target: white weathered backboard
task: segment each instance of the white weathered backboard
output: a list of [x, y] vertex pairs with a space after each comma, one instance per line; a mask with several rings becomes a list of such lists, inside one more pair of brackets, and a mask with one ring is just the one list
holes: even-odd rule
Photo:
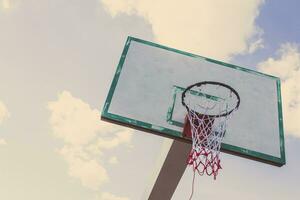
[[101, 118], [105, 120], [163, 136], [190, 142], [188, 138], [182, 137], [183, 124], [187, 111], [181, 103], [181, 94], [186, 87], [201, 81], [214, 81], [221, 82], [234, 88], [240, 96], [240, 105], [238, 110], [234, 112], [228, 123], [225, 136], [222, 145], [222, 151], [276, 165], [281, 166], [285, 164], [284, 138], [280, 88], [280, 82], [279, 78], [244, 68], [167, 47], [132, 37], [128, 37], [108, 95], [103, 109]]

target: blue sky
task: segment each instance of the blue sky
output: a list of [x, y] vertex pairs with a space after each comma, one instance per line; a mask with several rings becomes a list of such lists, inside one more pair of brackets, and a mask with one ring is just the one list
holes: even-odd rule
[[[300, 176], [298, 172], [300, 143], [300, 127], [297, 120], [300, 116], [300, 90], [298, 85], [300, 64], [300, 41], [299, 2], [295, 0], [281, 1], [214, 1], [175, 1], [121, 0], [62, 1], [56, 0], [0, 0], [0, 159], [0, 199], [28, 199], [32, 200], [45, 199], [133, 200], [142, 199], [153, 173], [161, 163], [172, 141], [167, 139], [105, 123], [99, 120], [101, 110], [125, 41], [128, 35], [134, 36], [198, 54], [229, 62], [279, 76], [282, 82], [287, 164], [279, 168], [222, 153], [224, 169], [217, 181], [213, 182], [211, 177], [199, 177], [198, 182], [199, 186], [195, 198], [209, 199], [213, 198], [232, 199], [296, 199], [300, 194], [298, 188]], [[190, 194], [191, 171], [187, 170], [176, 191], [173, 199], [184, 199]]]
[[300, 30], [300, 23], [298, 19], [299, 15], [298, 10], [299, 5], [299, 1], [295, 0], [284, 1], [276, 0], [271, 1], [266, 1], [264, 5], [260, 9], [260, 13], [256, 20], [256, 24], [263, 29], [264, 48], [259, 50], [255, 54], [251, 55], [238, 55], [234, 57], [233, 62], [251, 67], [255, 67], [257, 63], [271, 56], [273, 56], [277, 49], [279, 49], [281, 44], [288, 42], [300, 43], [300, 36], [299, 38]]

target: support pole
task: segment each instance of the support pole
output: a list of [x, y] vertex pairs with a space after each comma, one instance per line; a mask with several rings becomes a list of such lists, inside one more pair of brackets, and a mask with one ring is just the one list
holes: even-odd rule
[[150, 194], [149, 198], [147, 199], [152, 200], [170, 200], [172, 197], [183, 174], [185, 170], [187, 165], [186, 161], [189, 153], [191, 149], [191, 144], [175, 140], [174, 140], [167, 156], [162, 167]]

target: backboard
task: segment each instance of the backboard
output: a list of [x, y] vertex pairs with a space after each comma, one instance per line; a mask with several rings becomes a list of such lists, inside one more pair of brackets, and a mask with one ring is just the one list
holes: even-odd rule
[[[187, 112], [181, 101], [182, 94], [186, 87], [201, 81], [221, 82], [233, 88], [240, 95], [240, 103], [239, 108], [232, 116], [227, 125], [225, 136], [222, 143], [221, 151], [279, 166], [285, 165], [284, 138], [280, 86], [279, 78], [237, 66], [174, 49], [132, 37], [128, 37], [106, 100], [101, 117], [104, 120], [134, 128], [174, 139], [191, 142], [190, 138], [184, 137], [182, 132], [184, 120]], [[204, 94], [212, 96], [212, 100], [220, 98], [211, 94]], [[196, 91], [193, 95], [199, 95]]]

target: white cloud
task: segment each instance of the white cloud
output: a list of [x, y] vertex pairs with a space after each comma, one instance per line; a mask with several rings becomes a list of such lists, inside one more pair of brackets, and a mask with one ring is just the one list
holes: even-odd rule
[[132, 130], [128, 130], [124, 129], [120, 132], [116, 133], [116, 136], [113, 138], [109, 139], [99, 138], [96, 144], [100, 149], [110, 149], [114, 148], [119, 145], [125, 143], [125, 144], [130, 142], [132, 134], [131, 131]]
[[109, 178], [108, 177], [106, 169], [97, 162], [99, 161], [93, 160], [88, 160], [74, 159], [70, 164], [69, 162], [70, 166], [69, 175], [73, 177], [78, 178], [80, 179], [82, 184], [87, 187], [94, 190], [98, 190], [103, 183], [107, 182]]
[[249, 54], [250, 52], [250, 54], [255, 52], [255, 51], [259, 49], [264, 48], [263, 41], [263, 40], [264, 39], [260, 38], [258, 39], [254, 42], [250, 44], [248, 51]]
[[101, 200], [129, 200], [129, 198], [125, 197], [120, 197], [113, 194], [106, 192], [104, 192], [100, 195], [102, 196], [98, 199]]
[[[236, 0], [219, 1], [201, 0], [180, 1], [166, 0], [101, 0], [107, 11], [114, 17], [121, 13], [131, 15], [135, 14], [143, 17], [151, 23], [153, 31], [158, 42], [177, 48], [220, 59], [228, 60], [232, 55], [242, 53], [252, 53], [258, 48], [262, 48], [262, 39], [256, 37], [262, 33], [260, 28], [255, 25], [255, 20], [259, 13], [259, 8], [263, 0], [244, 1]], [[252, 38], [257, 38], [254, 42]]]
[[109, 181], [109, 176], [108, 178], [107, 170], [95, 159], [85, 152], [85, 149], [81, 146], [74, 146], [66, 145], [58, 151], [60, 155], [62, 155], [64, 159], [65, 159], [69, 166], [68, 174], [72, 177], [80, 180], [83, 186], [93, 190], [99, 190], [100, 187], [105, 183]]
[[116, 156], [112, 156], [109, 160], [108, 162], [111, 164], [118, 164], [119, 162], [118, 158]]
[[6, 119], [10, 117], [10, 113], [9, 113], [7, 108], [4, 103], [0, 101], [0, 124]]
[[300, 114], [300, 56], [299, 46], [295, 44], [286, 43], [278, 50], [277, 54], [277, 58], [270, 58], [263, 62], [258, 65], [260, 71], [280, 77], [282, 82], [282, 90], [284, 121], [284, 127], [288, 134], [292, 134], [296, 136], [300, 137], [300, 128], [299, 124]]
[[[130, 129], [115, 125], [110, 125], [110, 128], [108, 129], [104, 127], [102, 131], [106, 130], [105, 131], [107, 136], [99, 137], [91, 144], [86, 147], [86, 150], [95, 155], [102, 155], [103, 150], [109, 150], [117, 147], [121, 145], [125, 145], [129, 147], [132, 147], [131, 143], [132, 134], [132, 130]], [[100, 122], [100, 124], [108, 124], [105, 122]]]
[[90, 106], [79, 98], [73, 97], [71, 93], [67, 91], [64, 91], [58, 95], [58, 99], [55, 101], [49, 102], [47, 106], [51, 114], [49, 121], [52, 129], [52, 133], [55, 137], [64, 140], [64, 146], [57, 151], [66, 161], [69, 167], [68, 173], [71, 177], [81, 180], [82, 185], [93, 190], [98, 190], [105, 183], [109, 181], [107, 170], [101, 162], [99, 155], [104, 155], [105, 151], [111, 150], [125, 144], [130, 145], [132, 133], [132, 130], [108, 123], [100, 121], [99, 111], [90, 107]]
[[6, 11], [10, 11], [18, 6], [20, 2], [20, 0], [0, 0], [0, 12], [1, 10]]
[[51, 112], [50, 123], [52, 127], [54, 135], [59, 138], [63, 139], [67, 143], [74, 144], [86, 144], [95, 137], [97, 131], [101, 129], [99, 122], [99, 113], [96, 109], [92, 110], [88, 104], [77, 98], [74, 98], [68, 91], [63, 91], [59, 96], [57, 101], [48, 103], [48, 108]]
[[11, 8], [11, 4], [10, 0], [2, 0], [1, 2], [3, 10], [4, 9], [10, 9]]
[[1, 138], [0, 139], [0, 146], [5, 145], [7, 145], [7, 143], [5, 139]]

